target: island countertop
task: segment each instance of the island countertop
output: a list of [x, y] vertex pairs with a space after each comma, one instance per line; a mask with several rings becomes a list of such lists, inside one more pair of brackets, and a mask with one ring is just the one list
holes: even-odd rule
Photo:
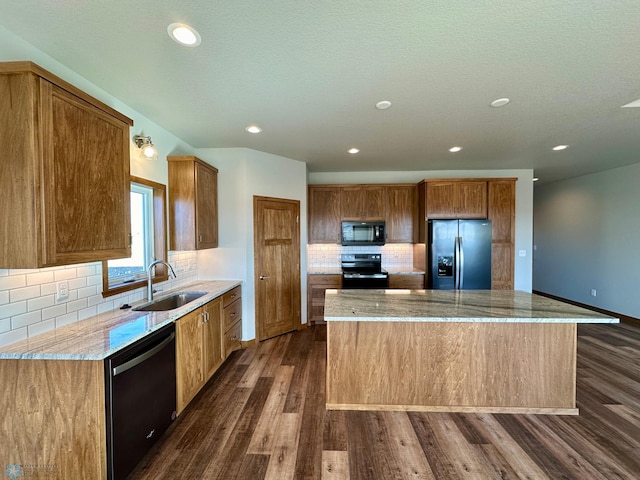
[[[135, 311], [131, 309], [121, 310], [117, 309], [11, 344], [0, 347], [0, 359], [78, 360], [101, 360], [196, 309], [237, 286], [241, 282], [230, 280], [218, 280], [214, 281], [201, 281], [180, 287], [157, 296], [157, 300], [177, 291], [203, 291], [207, 293], [201, 297], [181, 307], [167, 311]], [[140, 300], [131, 306], [135, 307], [147, 302]]]
[[504, 290], [344, 290], [327, 289], [325, 300], [325, 320], [330, 322], [343, 321], [402, 322], [493, 322], [568, 323], [618, 323], [619, 319], [543, 296], [520, 291]]

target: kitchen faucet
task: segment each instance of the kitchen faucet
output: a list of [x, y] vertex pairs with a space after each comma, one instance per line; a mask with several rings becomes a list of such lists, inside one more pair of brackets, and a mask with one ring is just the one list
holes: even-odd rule
[[162, 264], [168, 267], [169, 271], [169, 275], [173, 277], [174, 279], [177, 278], [172, 266], [168, 263], [162, 260], [155, 260], [148, 266], [147, 271], [147, 299], [150, 303], [153, 299], [153, 295], [152, 276], [151, 272], [154, 266], [158, 264]]

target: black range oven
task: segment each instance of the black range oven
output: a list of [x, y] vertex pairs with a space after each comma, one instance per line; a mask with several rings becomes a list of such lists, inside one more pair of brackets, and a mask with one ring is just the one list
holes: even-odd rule
[[341, 254], [342, 278], [342, 289], [384, 289], [388, 288], [388, 274], [385, 270], [381, 268], [381, 254]]

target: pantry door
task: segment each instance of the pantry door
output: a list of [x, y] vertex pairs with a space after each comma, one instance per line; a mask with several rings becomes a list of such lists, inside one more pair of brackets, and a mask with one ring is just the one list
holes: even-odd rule
[[295, 330], [301, 325], [300, 259], [300, 234], [299, 225], [300, 201], [254, 196], [254, 276], [256, 327], [257, 339], [260, 341]]

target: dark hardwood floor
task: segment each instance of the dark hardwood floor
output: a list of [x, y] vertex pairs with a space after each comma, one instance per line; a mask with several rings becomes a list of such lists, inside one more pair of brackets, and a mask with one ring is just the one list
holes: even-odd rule
[[131, 479], [240, 479], [244, 480], [321, 479], [381, 480], [400, 479], [550, 479], [603, 480], [640, 478], [640, 327], [627, 325], [579, 325], [577, 398], [580, 416], [569, 416], [327, 411], [324, 407], [326, 327], [317, 326], [269, 340], [231, 356], [132, 474]]

